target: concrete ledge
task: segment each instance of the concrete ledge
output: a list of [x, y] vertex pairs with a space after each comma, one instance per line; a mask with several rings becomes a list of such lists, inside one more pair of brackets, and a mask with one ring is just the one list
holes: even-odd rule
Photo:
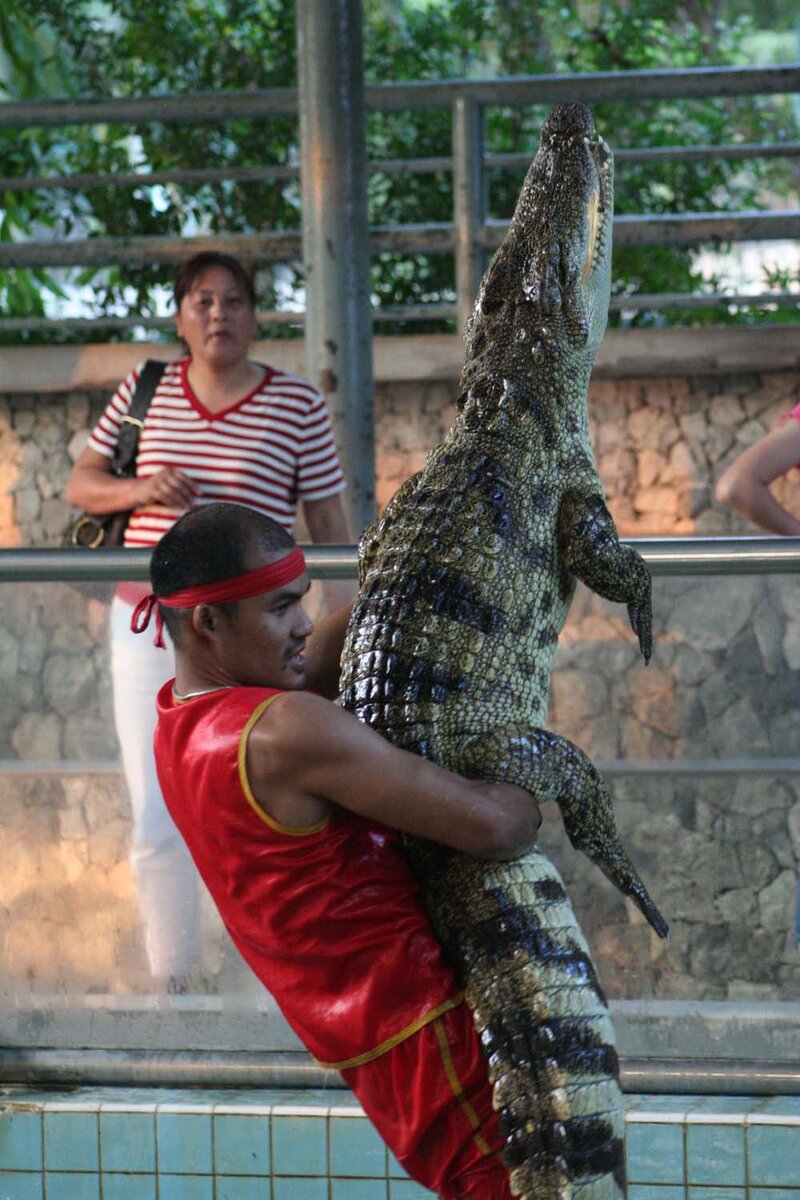
[[[800, 325], [756, 327], [710, 327], [642, 330], [610, 330], [600, 348], [595, 371], [597, 377], [614, 378], [789, 371], [800, 370]], [[178, 343], [138, 344], [94, 344], [78, 346], [10, 346], [0, 350], [0, 393], [39, 394], [113, 388], [146, 356], [168, 361], [183, 353]], [[376, 337], [373, 342], [375, 383], [450, 380], [459, 378], [463, 360], [463, 341], [458, 335], [421, 335], [413, 337]], [[304, 340], [262, 340], [254, 344], [253, 356], [291, 373], [306, 374]]]

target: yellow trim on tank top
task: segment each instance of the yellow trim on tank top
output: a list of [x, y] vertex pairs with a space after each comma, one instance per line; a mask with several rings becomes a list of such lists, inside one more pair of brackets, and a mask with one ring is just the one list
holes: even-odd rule
[[245, 725], [240, 738], [237, 757], [240, 784], [249, 804], [258, 817], [274, 830], [289, 836], [302, 837], [312, 835], [324, 829], [330, 821], [330, 813], [312, 825], [308, 826], [296, 826], [283, 824], [266, 813], [255, 798], [247, 776], [246, 761], [247, 743], [252, 729], [269, 705], [283, 693], [279, 692], [264, 700], [256, 707]]
[[464, 991], [459, 991], [455, 996], [443, 1002], [420, 1017], [399, 1032], [391, 1036], [374, 1048], [361, 1054], [339, 1062], [327, 1062], [317, 1059], [318, 1064], [323, 1068], [341, 1070], [357, 1067], [372, 1061], [386, 1053], [448, 1011], [457, 1007], [464, 1002]]

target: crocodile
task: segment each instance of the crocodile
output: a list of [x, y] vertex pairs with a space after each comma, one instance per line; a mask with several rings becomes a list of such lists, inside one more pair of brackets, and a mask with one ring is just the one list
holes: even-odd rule
[[[620, 842], [606, 786], [581, 749], [544, 727], [554, 651], [579, 579], [600, 596], [624, 603], [645, 661], [652, 651], [651, 579], [639, 553], [620, 542], [594, 463], [588, 432], [587, 391], [593, 363], [608, 320], [614, 160], [585, 106], [569, 102], [548, 114], [507, 233], [487, 270], [465, 332], [466, 355], [455, 422], [444, 440], [365, 532], [359, 546], [359, 588], [342, 655], [341, 704], [395, 743], [470, 777], [519, 783], [538, 801], [556, 801], [568, 836], [640, 910], [661, 937], [668, 928]], [[422, 839], [404, 839], [430, 921], [462, 983], [478, 1030], [500, 1119], [511, 1193], [529, 1200], [610, 1200], [626, 1194], [621, 1097], [613, 1029], [598, 976], [559, 874], [538, 847], [512, 863], [480, 860]]]

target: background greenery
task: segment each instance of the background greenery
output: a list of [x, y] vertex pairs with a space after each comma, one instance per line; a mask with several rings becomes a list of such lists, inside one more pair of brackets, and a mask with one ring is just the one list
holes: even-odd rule
[[[366, 72], [369, 82], [759, 63], [797, 59], [795, 26], [800, 18], [800, 0], [761, 0], [757, 18], [738, 0], [692, 0], [684, 4], [656, 0], [538, 0], [364, 0]], [[28, 0], [26, 7], [0, 7], [0, 94], [10, 99], [156, 94], [285, 86], [296, 83], [295, 0], [114, 0]], [[189, 234], [301, 228], [299, 185], [227, 181], [212, 185], [4, 191], [0, 203], [0, 240]], [[205, 126], [141, 125], [0, 130], [0, 176], [200, 167], [236, 167], [297, 163], [297, 122], [288, 118], [261, 122], [235, 121]], [[786, 97], [597, 104], [595, 120], [614, 148], [797, 138], [795, 109]], [[743, 164], [709, 160], [698, 164], [626, 165], [617, 170], [617, 213], [731, 212], [785, 202], [796, 183], [789, 160], [750, 160]], [[85, 315], [161, 312], [173, 268], [119, 266], [110, 269], [0, 272], [0, 307], [11, 316], [64, 311], [64, 302], [82, 288]], [[371, 175], [369, 186], [370, 221], [377, 224], [449, 221], [453, 213], [450, 173], [409, 176]], [[446, 255], [381, 255], [373, 264], [373, 294], [380, 304], [424, 303], [453, 299], [453, 262]], [[714, 281], [701, 281], [690, 249], [648, 248], [615, 251], [615, 293], [687, 292], [713, 288]], [[436, 111], [368, 115], [368, 154], [371, 159], [450, 154], [450, 113]], [[494, 110], [487, 112], [487, 141], [490, 152], [533, 151], [545, 110]], [[263, 306], [276, 307], [302, 285], [299, 263], [259, 275]], [[711, 308], [702, 311], [670, 310], [673, 322], [796, 319], [796, 309], [735, 314]], [[520, 185], [519, 172], [494, 172], [489, 189], [491, 216], [509, 216]], [[646, 310], [627, 320], [638, 325], [663, 321], [665, 316]], [[428, 322], [387, 328], [432, 331]], [[4, 340], [45, 340], [30, 331]], [[793, 280], [777, 271], [772, 282], [784, 287]], [[67, 331], [55, 331], [47, 340], [67, 340]]]

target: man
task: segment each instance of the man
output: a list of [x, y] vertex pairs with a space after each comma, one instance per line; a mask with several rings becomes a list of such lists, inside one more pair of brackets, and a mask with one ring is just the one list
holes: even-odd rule
[[159, 692], [155, 749], [160, 782], [168, 807], [240, 953], [273, 995], [289, 1022], [319, 1062], [338, 1069], [409, 1175], [451, 1200], [510, 1200], [506, 1171], [498, 1155], [502, 1141], [473, 1021], [418, 902], [415, 881], [400, 849], [398, 830], [440, 841], [466, 853], [501, 859], [514, 857], [534, 844], [541, 818], [529, 795], [515, 786], [466, 780], [390, 744], [325, 698], [336, 694], [339, 658], [348, 609], [324, 619], [314, 632], [301, 603], [309, 585], [301, 553], [285, 530], [262, 514], [235, 505], [215, 504], [192, 511], [176, 523], [154, 550], [151, 562], [152, 595], [137, 607], [132, 626], [141, 632], [156, 604], [174, 642], [177, 677]]

